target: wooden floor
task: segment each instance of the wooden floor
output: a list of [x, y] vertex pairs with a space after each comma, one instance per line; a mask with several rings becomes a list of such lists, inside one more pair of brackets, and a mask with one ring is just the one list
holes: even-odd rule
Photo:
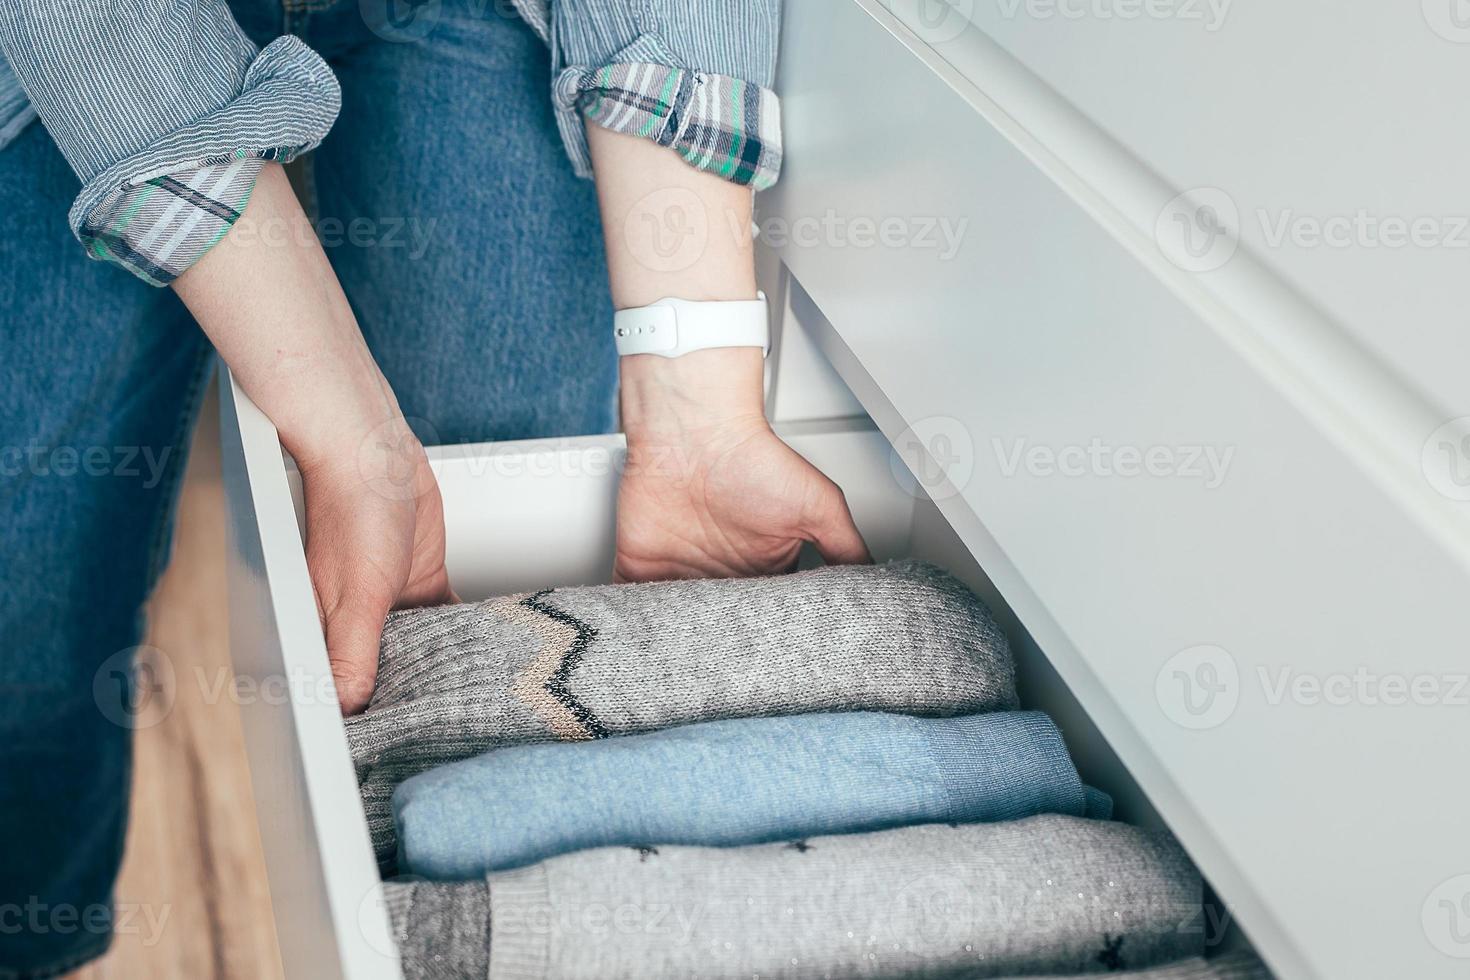
[[157, 724], [136, 731], [132, 809], [126, 856], [118, 889], [119, 926], [129, 914], [132, 929], [120, 930], [107, 957], [71, 975], [86, 980], [272, 980], [282, 977], [237, 708], [229, 696], [230, 685], [216, 683], [229, 669], [224, 560], [224, 505], [219, 473], [218, 425], [213, 394], [198, 429], [181, 503], [173, 560], [150, 603], [149, 644], [166, 653], [174, 668], [174, 704]]

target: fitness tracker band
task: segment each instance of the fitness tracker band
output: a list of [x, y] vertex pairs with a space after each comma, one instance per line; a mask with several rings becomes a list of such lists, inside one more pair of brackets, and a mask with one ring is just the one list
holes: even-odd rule
[[648, 306], [619, 311], [614, 316], [614, 337], [618, 355], [650, 354], [670, 358], [705, 349], [735, 347], [761, 347], [763, 355], [769, 353], [769, 327], [766, 297], [762, 291], [756, 300], [696, 302], [673, 298], [662, 299]]

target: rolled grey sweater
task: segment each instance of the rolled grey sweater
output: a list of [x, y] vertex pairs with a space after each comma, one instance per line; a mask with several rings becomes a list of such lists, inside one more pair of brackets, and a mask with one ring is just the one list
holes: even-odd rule
[[[1273, 980], [1271, 972], [1257, 956], [1249, 952], [1236, 952], [1211, 959], [1196, 957], [1152, 969], [1108, 974], [1114, 980]], [[1027, 980], [1074, 980], [1068, 977], [1052, 976], [1048, 977], [1031, 977]]]
[[487, 976], [493, 980], [684, 980], [691, 978], [970, 977], [1091, 973], [1143, 968], [1196, 957], [1203, 951], [1200, 876], [1172, 838], [1120, 824], [1060, 816], [1042, 816], [1002, 824], [933, 825], [737, 848], [653, 847], [586, 850], [468, 883], [387, 883], [388, 903], [408, 980]]
[[781, 577], [570, 588], [469, 604], [392, 613], [383, 632], [377, 688], [365, 714], [347, 720], [347, 731], [375, 850], [384, 869], [391, 869], [395, 843], [390, 803], [394, 787], [412, 775], [502, 746], [539, 742], [593, 739], [719, 719], [861, 710], [939, 717], [1015, 709], [1014, 667], [1006, 639], [982, 603], [958, 581], [932, 565], [908, 561], [876, 566], [829, 567]]

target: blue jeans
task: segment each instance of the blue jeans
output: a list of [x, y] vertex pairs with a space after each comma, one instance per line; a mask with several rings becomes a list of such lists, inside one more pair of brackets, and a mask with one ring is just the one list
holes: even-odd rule
[[[213, 360], [207, 343], [172, 293], [148, 288], [118, 268], [87, 260], [67, 229], [66, 213], [79, 185], [40, 125], [30, 125], [0, 156], [0, 537], [7, 573], [0, 611], [0, 978], [54, 975], [103, 953], [111, 936], [111, 892], [122, 853], [129, 781], [133, 648], [140, 642], [142, 605], [167, 558], [173, 508], [195, 415]], [[548, 52], [504, 4], [446, 0], [427, 36], [396, 42], [366, 28], [358, 0], [283, 5], [280, 0], [236, 0], [236, 16], [259, 43], [286, 31], [299, 34], [331, 60], [343, 87], [344, 109], [330, 138], [308, 162], [306, 203], [373, 351], [425, 441], [447, 443], [609, 431], [612, 424], [616, 361], [608, 337], [611, 309], [594, 188], [572, 176], [552, 119]]]

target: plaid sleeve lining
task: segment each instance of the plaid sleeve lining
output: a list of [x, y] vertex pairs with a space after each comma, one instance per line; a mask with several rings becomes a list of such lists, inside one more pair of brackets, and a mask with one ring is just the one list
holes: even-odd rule
[[152, 285], [167, 286], [212, 248], [240, 218], [266, 161], [286, 162], [317, 145], [334, 122], [341, 99], [335, 78], [321, 58], [294, 37], [286, 36], [265, 47], [247, 72], [244, 89], [234, 102], [111, 167], [88, 182], [70, 212], [72, 227], [90, 256], [117, 264]]
[[657, 144], [672, 148], [691, 165], [759, 191], [772, 186], [778, 178], [782, 160], [780, 104], [774, 92], [762, 86], [728, 76], [650, 63], [617, 63], [595, 70], [568, 68], [558, 79], [558, 100], [564, 105], [574, 105], [587, 119], [607, 129], [654, 140]]
[[169, 285], [221, 239], [241, 216], [266, 157], [242, 154], [237, 159], [201, 166], [192, 172], [158, 175], [120, 192], [102, 211], [106, 224], [84, 227], [81, 238], [91, 257], [116, 263], [155, 287]]

